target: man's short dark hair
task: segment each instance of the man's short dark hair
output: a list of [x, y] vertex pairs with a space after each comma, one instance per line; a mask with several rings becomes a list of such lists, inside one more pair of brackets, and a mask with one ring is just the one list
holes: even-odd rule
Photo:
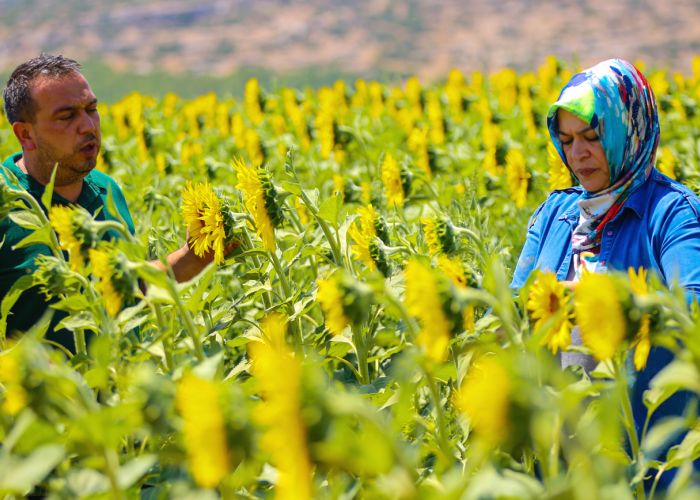
[[3, 92], [4, 108], [7, 120], [12, 124], [18, 121], [27, 122], [33, 122], [37, 111], [36, 104], [32, 99], [30, 93], [30, 87], [32, 82], [39, 77], [60, 78], [67, 75], [80, 72], [81, 67], [78, 62], [60, 55], [43, 54], [21, 64], [12, 73]]

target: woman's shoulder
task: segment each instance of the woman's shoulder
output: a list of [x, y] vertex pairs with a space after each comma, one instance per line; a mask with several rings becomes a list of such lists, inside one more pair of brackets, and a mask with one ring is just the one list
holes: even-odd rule
[[579, 200], [583, 190], [580, 186], [577, 186], [568, 188], [553, 190], [534, 212], [529, 223], [530, 228], [538, 218], [545, 217], [545, 218], [558, 217], [566, 214], [570, 212], [577, 217], [578, 211], [577, 201]]
[[686, 206], [691, 209], [695, 216], [700, 219], [700, 198], [693, 190], [681, 183], [669, 177], [654, 169], [650, 180], [653, 185], [653, 190], [649, 202], [650, 206], [661, 208], [672, 206]]

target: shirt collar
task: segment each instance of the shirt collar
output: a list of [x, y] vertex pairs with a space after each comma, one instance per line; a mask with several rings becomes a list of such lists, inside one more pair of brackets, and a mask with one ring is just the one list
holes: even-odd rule
[[[27, 191], [39, 201], [44, 192], [45, 186], [20, 169], [16, 162], [22, 157], [22, 153], [20, 152], [10, 156], [3, 164], [6, 168], [10, 169], [17, 178], [21, 187]], [[101, 195], [106, 193], [106, 189], [95, 182], [93, 178], [92, 171], [84, 179], [80, 195], [76, 201], [77, 204], [91, 211], [93, 206], [99, 200]], [[52, 201], [58, 203], [67, 205], [72, 203], [54, 191]]]

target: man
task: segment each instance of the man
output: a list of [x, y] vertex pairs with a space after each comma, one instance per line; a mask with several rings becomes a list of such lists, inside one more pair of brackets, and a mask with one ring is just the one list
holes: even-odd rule
[[[76, 204], [83, 207], [99, 220], [118, 220], [117, 216], [108, 211], [106, 205], [108, 190], [112, 193], [118, 211], [133, 233], [134, 227], [123, 193], [115, 181], [105, 174], [94, 170], [101, 144], [100, 120], [96, 98], [76, 61], [64, 57], [43, 54], [18, 66], [11, 75], [3, 93], [5, 114], [22, 149], [21, 153], [14, 154], [5, 160], [0, 174], [8, 178], [5, 169], [13, 173], [23, 187], [39, 201], [55, 167], [57, 167], [52, 204]], [[22, 276], [33, 271], [35, 257], [50, 250], [44, 245], [33, 245], [18, 249], [11, 248], [27, 235], [29, 231], [17, 226], [7, 217], [0, 222], [0, 301], [5, 296], [15, 282]], [[7, 332], [27, 330], [39, 318], [47, 306], [41, 293], [35, 287], [24, 292], [9, 317]], [[187, 243], [166, 258], [178, 282], [188, 280], [200, 272], [213, 259], [197, 257]], [[68, 332], [50, 332], [46, 337], [73, 350], [72, 337]], [[165, 268], [160, 262], [153, 262], [157, 267]]]

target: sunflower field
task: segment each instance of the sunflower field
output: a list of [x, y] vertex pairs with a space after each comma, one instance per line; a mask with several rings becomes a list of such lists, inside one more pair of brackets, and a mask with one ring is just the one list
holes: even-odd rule
[[[551, 190], [570, 187], [573, 180], [548, 141], [546, 110], [576, 69], [549, 57], [535, 72], [450, 73], [444, 83], [423, 86], [415, 77], [395, 86], [363, 81], [312, 90], [287, 88], [266, 92], [250, 79], [242, 101], [210, 94], [188, 101], [171, 94], [158, 99], [134, 93], [114, 104], [100, 104], [103, 144], [97, 167], [115, 178], [124, 191], [137, 227], [134, 236], [120, 222], [99, 222], [77, 207], [48, 208], [5, 181], [0, 186], [0, 215], [35, 231], [25, 244], [46, 244], [52, 253], [37, 260], [35, 273], [20, 281], [0, 305], [0, 497], [17, 499], [32, 492], [55, 498], [616, 498], [655, 497], [698, 498], [692, 463], [700, 454], [700, 424], [696, 407], [637, 432], [633, 424], [628, 385], [654, 348], [665, 347], [676, 356], [652, 381], [643, 401], [650, 414], [678, 390], [700, 394], [700, 324], [696, 305], [689, 307], [682, 290], [668, 290], [643, 270], [586, 276], [573, 293], [547, 274], [534, 275], [521, 291], [509, 289], [510, 277], [526, 234], [529, 217]], [[647, 70], [659, 104], [662, 135], [657, 168], [699, 192], [700, 58], [690, 75]], [[148, 263], [180, 247], [188, 234], [195, 253], [213, 253], [215, 262], [183, 285]], [[8, 311], [30, 285], [38, 287], [52, 305], [31, 330], [18, 336], [6, 331]], [[75, 338], [75, 354], [43, 340], [52, 314], [61, 312], [64, 331]], [[593, 373], [560, 368], [559, 352], [569, 349], [592, 354], [599, 363]], [[0, 157], [20, 150], [6, 119], [0, 114]], [[570, 347], [572, 325], [580, 326], [584, 346]], [[661, 477], [676, 472], [666, 492], [656, 488]], [[122, 235], [107, 242], [102, 238], [107, 230]]]

